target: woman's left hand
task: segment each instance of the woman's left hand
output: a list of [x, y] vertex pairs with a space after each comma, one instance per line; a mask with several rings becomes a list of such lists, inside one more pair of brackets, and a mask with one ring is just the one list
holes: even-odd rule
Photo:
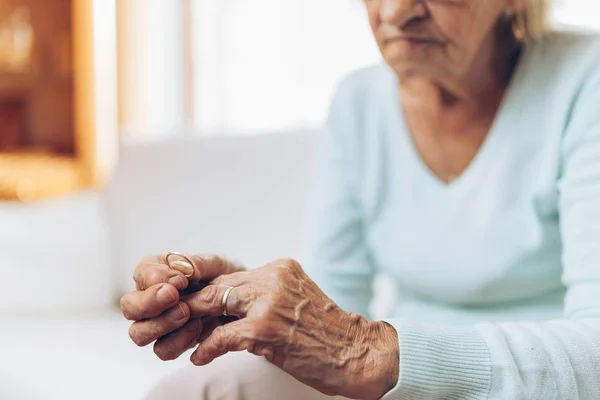
[[[203, 332], [198, 345], [190, 360], [196, 365], [204, 365], [231, 351], [247, 351], [258, 356], [263, 356], [269, 361], [302, 382], [325, 394], [364, 399], [378, 399], [394, 387], [399, 375], [399, 346], [395, 329], [384, 322], [371, 322], [358, 315], [343, 311], [326, 296], [306, 274], [298, 263], [292, 260], [278, 260], [259, 269], [220, 276], [199, 292], [182, 300], [190, 306], [191, 318], [223, 315], [223, 311], [239, 319]], [[234, 287], [230, 292], [224, 309], [222, 302], [228, 287]]]

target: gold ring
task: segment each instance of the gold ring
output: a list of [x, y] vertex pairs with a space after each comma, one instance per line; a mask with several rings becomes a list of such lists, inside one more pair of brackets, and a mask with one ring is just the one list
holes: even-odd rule
[[[195, 274], [197, 269], [195, 263], [191, 258], [184, 254], [176, 252], [170, 252], [165, 255], [165, 262], [168, 267], [177, 271], [183, 273], [186, 278], [191, 279]], [[185, 261], [176, 260], [172, 262], [170, 261], [170, 257], [175, 257], [173, 256], [179, 257], [184, 259]], [[190, 268], [193, 269], [190, 274]], [[186, 265], [186, 261], [188, 265]]]
[[225, 292], [222, 299], [221, 305], [222, 315], [224, 316], [228, 316], [227, 309], [227, 300], [231, 292], [234, 288], [234, 287], [229, 286]]

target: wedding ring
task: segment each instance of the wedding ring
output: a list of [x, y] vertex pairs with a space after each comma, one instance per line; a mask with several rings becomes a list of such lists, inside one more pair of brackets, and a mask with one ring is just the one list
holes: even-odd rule
[[226, 290], [224, 294], [222, 299], [221, 306], [222, 315], [224, 316], [228, 316], [227, 309], [227, 300], [230, 294], [233, 289], [233, 287], [229, 286]]
[[[195, 264], [193, 260], [185, 254], [174, 252], [170, 252], [165, 255], [165, 262], [168, 267], [184, 274], [184, 276], [190, 279], [195, 275], [197, 269]], [[174, 257], [178, 257], [184, 260], [170, 260]]]

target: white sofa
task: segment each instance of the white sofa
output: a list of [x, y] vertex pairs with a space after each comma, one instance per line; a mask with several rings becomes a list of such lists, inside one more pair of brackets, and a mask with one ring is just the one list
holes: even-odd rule
[[138, 399], [164, 374], [188, 363], [186, 357], [171, 363], [160, 362], [149, 349], [138, 349], [127, 337], [127, 325], [115, 306], [119, 294], [134, 287], [130, 276], [136, 264], [144, 255], [171, 250], [220, 252], [254, 267], [280, 256], [299, 257], [302, 249], [302, 226], [310, 173], [313, 133], [299, 132], [295, 134], [236, 137], [229, 136], [124, 145], [113, 181], [102, 193], [87, 192], [34, 204], [0, 203], [0, 306], [2, 354], [0, 358], [0, 399], [14, 400], [37, 399]]
[[[179, 139], [166, 142], [127, 144], [123, 146], [118, 167], [111, 183], [102, 193], [86, 192], [37, 204], [0, 204], [0, 276], [3, 284], [0, 293], [0, 344], [0, 400], [139, 399], [158, 379], [174, 369], [188, 364], [187, 356], [170, 363], [159, 362], [150, 349], [138, 349], [127, 337], [128, 323], [120, 315], [116, 306], [120, 294], [133, 288], [132, 271], [139, 260], [149, 254], [170, 251], [223, 253], [253, 268], [278, 257], [302, 258], [306, 203], [310, 194], [314, 133], [299, 132], [287, 134], [252, 136], [216, 136], [197, 139]], [[392, 291], [380, 289], [381, 298], [373, 309], [384, 310]]]

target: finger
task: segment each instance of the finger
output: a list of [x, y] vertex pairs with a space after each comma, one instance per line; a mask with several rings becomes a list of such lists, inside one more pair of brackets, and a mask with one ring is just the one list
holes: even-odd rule
[[190, 359], [193, 364], [198, 366], [205, 365], [209, 363], [216, 358], [230, 352], [237, 351], [252, 350], [254, 346], [254, 339], [250, 333], [250, 324], [247, 319], [239, 320], [223, 325], [217, 326], [207, 338], [198, 345], [198, 347], [191, 356]]
[[163, 361], [173, 360], [177, 358], [186, 351], [196, 345], [200, 335], [203, 331], [203, 325], [202, 321], [198, 319], [190, 320], [182, 327], [166, 335], [161, 337], [155, 342], [154, 349], [155, 354]]
[[203, 342], [206, 338], [210, 336], [214, 330], [218, 327], [234, 321], [239, 320], [235, 317], [225, 316], [216, 317], [211, 316], [205, 317], [201, 319], [203, 324], [203, 328], [201, 333], [197, 339], [197, 343]]
[[179, 291], [185, 289], [188, 285], [188, 280], [183, 273], [174, 269], [168, 267], [165, 263], [164, 256], [151, 256], [142, 261], [136, 268], [134, 272], [134, 282], [135, 280], [137, 290], [144, 290], [154, 285], [161, 283], [169, 283], [176, 287]]
[[231, 286], [238, 287], [236, 286], [241, 286], [250, 282], [249, 277], [250, 279], [249, 271], [241, 271], [225, 275], [221, 275], [211, 280], [208, 284], [216, 285]]
[[164, 256], [164, 263], [170, 268], [178, 271], [182, 273], [188, 277], [195, 274], [194, 262], [187, 255], [175, 252], [171, 252]]
[[132, 340], [139, 346], [146, 346], [159, 338], [183, 326], [189, 320], [190, 314], [189, 309], [186, 304], [181, 302], [158, 317], [136, 322], [133, 323], [129, 330], [129, 334]]
[[203, 328], [201, 333], [197, 339], [197, 343], [204, 341], [217, 327], [222, 325], [218, 317], [208, 316], [210, 317], [205, 317], [201, 319], [203, 324]]
[[245, 270], [242, 266], [236, 263], [216, 255], [200, 254], [198, 255], [194, 255], [190, 257], [196, 268], [196, 272], [191, 279], [195, 284], [201, 281], [210, 281], [222, 275], [226, 275]]
[[[206, 317], [199, 319], [191, 319], [183, 327], [172, 332], [158, 339], [155, 345], [154, 351], [160, 358], [166, 361], [170, 359], [174, 359], [178, 357], [184, 352], [194, 347], [199, 343], [207, 338], [217, 327], [235, 320], [234, 317]], [[200, 329], [194, 334], [191, 333], [196, 327], [190, 325], [195, 321], [200, 321]], [[186, 343], [187, 334], [181, 333], [184, 330], [188, 330], [190, 336], [194, 336], [193, 339]], [[176, 344], [171, 342], [173, 341], [179, 342]], [[179, 337], [176, 339], [172, 338], [175, 336]], [[162, 348], [167, 346], [167, 350]]]
[[[192, 318], [197, 318], [205, 316], [219, 316], [224, 315], [224, 310], [229, 315], [241, 318], [245, 316], [252, 303], [252, 297], [247, 286], [241, 286], [235, 287], [231, 285], [208, 285], [199, 291], [181, 299], [189, 306]], [[225, 306], [222, 304], [225, 298]], [[230, 287], [234, 288], [227, 292]]]
[[122, 312], [126, 319], [138, 321], [144, 319], [156, 317], [161, 314], [166, 310], [176, 305], [179, 300], [179, 293], [177, 289], [171, 285], [167, 284], [159, 284], [151, 287], [143, 291], [133, 291], [126, 294], [121, 298], [120, 303]]

